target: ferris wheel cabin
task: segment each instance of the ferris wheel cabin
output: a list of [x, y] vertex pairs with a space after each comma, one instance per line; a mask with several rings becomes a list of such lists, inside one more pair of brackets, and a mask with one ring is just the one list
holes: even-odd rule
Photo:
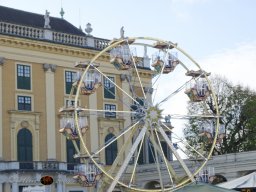
[[[95, 68], [99, 66], [98, 64], [92, 64], [88, 69], [82, 81], [83, 81], [82, 87], [80, 89], [80, 93], [83, 95], [90, 95], [94, 93], [98, 88], [102, 86], [101, 80], [101, 76], [100, 74]], [[87, 63], [81, 62], [77, 62], [79, 63], [76, 63], [75, 67], [79, 68], [79, 70], [77, 73], [77, 80], [74, 84], [74, 86], [77, 86], [81, 80], [83, 72], [87, 68], [89, 64]]]
[[210, 94], [211, 94], [211, 90], [210, 90], [206, 80], [205, 77], [210, 75], [210, 73], [206, 73], [200, 70], [199, 71], [195, 71], [191, 70], [186, 73], [187, 76], [191, 76], [195, 79], [196, 79], [195, 83], [192, 83], [189, 88], [185, 91], [185, 94], [187, 94], [189, 98], [192, 102], [196, 102], [205, 101]]
[[[65, 116], [61, 117], [60, 123], [60, 127], [59, 132], [63, 134], [68, 138], [66, 139], [74, 140], [78, 140], [79, 138], [77, 130], [77, 128], [74, 116], [75, 110], [75, 108], [73, 107], [70, 107], [66, 108], [62, 108], [58, 111]], [[89, 127], [88, 128], [87, 117], [83, 116], [79, 116], [78, 118], [78, 122], [80, 129], [82, 135], [84, 135]]]
[[[114, 65], [116, 69], [121, 70], [126, 70], [130, 69], [133, 63], [133, 59], [134, 53], [133, 55], [131, 48], [130, 50], [129, 44], [131, 44], [136, 40], [130, 39], [121, 43], [110, 51], [110, 63]], [[110, 42], [110, 45], [117, 42], [119, 40], [115, 39]]]
[[86, 163], [86, 164], [78, 166], [78, 173], [73, 178], [79, 182], [82, 186], [87, 187], [91, 187], [95, 186], [96, 182], [102, 177], [102, 173], [100, 171], [94, 164], [90, 163]]
[[159, 49], [159, 52], [154, 55], [156, 56], [153, 56], [152, 61], [153, 61], [151, 66], [155, 69], [157, 73], [160, 73], [167, 74], [173, 71], [178, 64], [179, 64], [179, 60], [177, 58], [177, 52], [175, 56], [174, 57], [174, 53], [172, 53], [168, 52], [169, 49], [173, 49], [175, 47], [169, 43], [163, 42], [157, 41], [159, 42], [154, 43], [153, 47]]
[[[202, 126], [199, 130], [199, 134], [198, 136], [202, 137], [206, 137], [208, 138], [208, 142], [211, 143], [212, 143], [216, 133], [215, 132], [214, 125], [211, 123], [206, 126]], [[216, 143], [219, 144], [220, 144], [225, 136], [225, 128], [224, 124], [221, 123], [219, 129], [217, 138]]]

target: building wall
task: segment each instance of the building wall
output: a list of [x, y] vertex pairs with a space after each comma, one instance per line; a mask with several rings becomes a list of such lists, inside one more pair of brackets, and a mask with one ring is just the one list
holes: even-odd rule
[[[63, 145], [64, 137], [58, 132], [59, 128], [59, 120], [58, 111], [60, 107], [64, 106], [65, 99], [69, 99], [69, 94], [65, 94], [65, 70], [78, 70], [73, 67], [75, 61], [87, 60], [94, 56], [97, 52], [80, 48], [76, 48], [23, 39], [16, 38], [12, 38], [5, 36], [0, 36], [0, 56], [5, 59], [2, 69], [2, 80], [3, 86], [2, 93], [3, 107], [2, 105], [3, 117], [3, 160], [15, 160], [17, 159], [16, 155], [17, 147], [15, 143], [17, 133], [21, 127], [20, 123], [21, 119], [29, 118], [34, 112], [37, 113], [38, 121], [39, 125], [36, 129], [35, 124], [37, 123], [29, 123], [29, 128], [33, 134], [34, 152], [38, 151], [40, 153], [34, 156], [34, 160], [47, 160], [47, 115], [46, 103], [51, 99], [55, 106], [56, 107], [50, 110], [55, 115], [48, 118], [54, 118], [49, 122], [56, 122], [49, 129], [55, 134], [54, 139], [50, 141], [53, 148], [48, 147], [48, 149], [56, 149], [56, 160], [61, 161], [65, 161], [65, 154], [64, 156], [65, 145]], [[31, 90], [18, 90], [16, 81], [16, 67], [17, 63], [31, 66], [31, 79], [32, 86]], [[27, 113], [17, 111], [17, 95], [26, 95], [32, 97], [32, 111]], [[46, 98], [46, 86], [54, 88], [54, 93], [51, 93], [54, 98]], [[43, 67], [44, 64], [56, 65], [56, 71], [51, 72], [51, 70], [45, 71]], [[84, 106], [88, 106], [89, 99], [86, 97], [81, 97], [81, 104]], [[103, 107], [102, 100], [102, 93], [98, 94], [99, 107]], [[10, 122], [10, 116], [20, 116], [19, 121], [13, 118], [15, 122]], [[51, 80], [47, 79], [47, 73], [52, 73], [53, 78]], [[107, 58], [105, 58], [100, 60], [106, 63]], [[37, 133], [38, 135], [38, 140], [35, 140]], [[54, 83], [51, 85], [48, 83]]]
[[[61, 176], [60, 182], [58, 182], [58, 191], [71, 189], [81, 189], [78, 184], [70, 182], [66, 182], [67, 178], [72, 181], [72, 176], [66, 172], [67, 168], [61, 162], [66, 162], [66, 137], [59, 133], [61, 115], [58, 110], [65, 105], [65, 101], [70, 98], [69, 94], [65, 94], [65, 71], [78, 71], [74, 67], [75, 61], [89, 61], [99, 52], [94, 50], [63, 45], [2, 35], [0, 35], [0, 57], [4, 60], [2, 65], [0, 65], [0, 94], [1, 107], [0, 114], [0, 133], [2, 140], [0, 136], [0, 159], [11, 170], [15, 170], [20, 169], [17, 160], [17, 135], [20, 129], [25, 127], [32, 133], [33, 155], [33, 161], [37, 162], [39, 170], [34, 172], [27, 172], [30, 180], [26, 183], [23, 182], [24, 174], [22, 175], [18, 172], [12, 172], [2, 175], [6, 181], [13, 177], [13, 182], [0, 183], [0, 189], [6, 192], [13, 191], [20, 185], [35, 185], [43, 174], [53, 174], [56, 181]], [[104, 115], [91, 115], [89, 121], [90, 127], [84, 137], [86, 142], [88, 149], [92, 151], [104, 144], [106, 135], [110, 133], [117, 135], [122, 129], [130, 125], [131, 121], [130, 116], [120, 116], [115, 119], [104, 118]], [[79, 103], [83, 106], [95, 109], [104, 109], [104, 104], [115, 104], [118, 110], [129, 110], [125, 105], [121, 103], [117, 97], [128, 97], [118, 89], [116, 89], [116, 99], [108, 99], [104, 98], [104, 89], [102, 85], [93, 96], [80, 96]], [[124, 72], [112, 69], [115, 67], [109, 65], [109, 55], [102, 55], [97, 61], [100, 65], [101, 70], [107, 75], [115, 78], [115, 83], [129, 94], [131, 90], [126, 82], [121, 80], [120, 75]], [[31, 67], [31, 90], [25, 90], [17, 89], [17, 64], [28, 65]], [[65, 172], [64, 176], [60, 174], [47, 173], [46, 170], [40, 170], [43, 165], [40, 161], [47, 161], [51, 160], [60, 162], [58, 169]], [[32, 100], [32, 111], [18, 111], [17, 98], [18, 95], [27, 96], [31, 96]], [[144, 85], [150, 87], [151, 73], [147, 70], [140, 70], [141, 79]], [[118, 139], [118, 150], [124, 145], [124, 138]], [[105, 164], [105, 154], [101, 152], [100, 161]], [[142, 97], [140, 90], [135, 88], [136, 93]], [[137, 81], [135, 87], [140, 85]]]

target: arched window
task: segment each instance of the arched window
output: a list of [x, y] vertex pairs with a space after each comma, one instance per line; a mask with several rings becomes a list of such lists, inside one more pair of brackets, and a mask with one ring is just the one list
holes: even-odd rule
[[[106, 165], [112, 165], [117, 155], [117, 141], [115, 141], [107, 147], [105, 149], [105, 153]], [[105, 144], [106, 144], [111, 141], [111, 140], [116, 138], [114, 134], [111, 133], [109, 134], [105, 137]]]
[[31, 132], [27, 129], [25, 128], [21, 128], [23, 129], [19, 130], [17, 137], [17, 151], [18, 155], [17, 156], [17, 160], [22, 162], [26, 161], [29, 162], [33, 161], [32, 142], [32, 136]]

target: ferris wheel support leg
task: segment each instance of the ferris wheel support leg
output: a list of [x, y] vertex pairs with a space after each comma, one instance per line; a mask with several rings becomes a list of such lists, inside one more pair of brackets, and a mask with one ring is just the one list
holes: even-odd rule
[[153, 144], [155, 156], [155, 163], [158, 171], [160, 183], [160, 185], [163, 192], [164, 185], [163, 187], [163, 181], [160, 168], [159, 159], [157, 153], [157, 148], [156, 150], [157, 145], [155, 141], [155, 139], [153, 135], [152, 138], [153, 142], [154, 140]]
[[125, 170], [125, 169], [127, 166], [131, 158], [139, 144], [142, 139], [144, 139], [145, 133], [147, 129], [146, 127], [143, 127], [141, 131], [135, 141], [129, 153], [125, 159], [122, 165], [114, 179], [107, 191], [108, 192], [112, 192], [114, 189], [118, 181], [122, 175]]
[[154, 145], [156, 146], [156, 149], [161, 156], [160, 156], [165, 164], [167, 169], [168, 174], [170, 178], [170, 180], [173, 186], [174, 184], [174, 180], [176, 180], [177, 182], [178, 178], [174, 170], [170, 164], [168, 160], [165, 156], [161, 145], [160, 140], [158, 135], [157, 130], [155, 130], [156, 138], [157, 136], [158, 146], [156, 143], [153, 139], [149, 138], [152, 140], [150, 140], [153, 144]]
[[[133, 128], [128, 138], [122, 146], [122, 147], [119, 152], [116, 159], [114, 161], [111, 168], [110, 169], [108, 173], [110, 175], [112, 175], [116, 168], [120, 160], [122, 155], [125, 151], [127, 147], [127, 145], [128, 147], [131, 141], [132, 141], [132, 137], [133, 137], [136, 130], [137, 130], [135, 125], [137, 125], [138, 121], [137, 124], [136, 122], [134, 126], [133, 124]], [[101, 192], [105, 192], [105, 190], [104, 190], [106, 186], [107, 183], [108, 185], [110, 181], [108, 177], [104, 177], [103, 182], [102, 182], [98, 191]]]
[[162, 135], [164, 139], [167, 143], [170, 148], [177, 159], [180, 163], [186, 173], [192, 182], [196, 181], [195, 180], [192, 174], [182, 159], [178, 153], [173, 145], [173, 144], [166, 134], [162, 127], [160, 125], [159, 130]]
[[[170, 172], [174, 179], [175, 180], [176, 180], [177, 182], [178, 178], [173, 168], [170, 164], [168, 160], [166, 160], [167, 164], [168, 164], [168, 168]], [[152, 136], [151, 135], [150, 137], [148, 132], [146, 132], [147, 137], [148, 137], [154, 146], [155, 143], [156, 149], [158, 152], [159, 153], [161, 154], [161, 150], [159, 146], [158, 146], [154, 140], [152, 140]], [[165, 158], [164, 156], [163, 158]]]

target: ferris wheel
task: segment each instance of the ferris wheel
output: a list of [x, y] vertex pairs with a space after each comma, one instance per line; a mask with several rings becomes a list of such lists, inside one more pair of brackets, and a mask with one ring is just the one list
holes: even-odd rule
[[[118, 188], [124, 191], [172, 191], [190, 182], [195, 181], [196, 176], [206, 164], [211, 155], [218, 140], [219, 120], [220, 116], [216, 99], [212, 85], [208, 77], [210, 73], [205, 72], [194, 59], [193, 59], [175, 43], [155, 38], [145, 37], [121, 37], [110, 42], [108, 47], [101, 51], [89, 61], [75, 63], [78, 69], [77, 78], [73, 85], [70, 95], [71, 98], [75, 98], [75, 103], [61, 109], [60, 112], [64, 114], [60, 130], [68, 139], [72, 140], [77, 152], [77, 157], [85, 164], [80, 167], [79, 172], [75, 177], [80, 184], [86, 187], [94, 186], [97, 182], [98, 191], [105, 191], [110, 192]], [[209, 139], [210, 147], [206, 148], [198, 143], [189, 143], [184, 137], [181, 131], [187, 121], [192, 118], [196, 121], [207, 122], [210, 126], [198, 128], [199, 132], [197, 137], [205, 137]], [[106, 101], [94, 108], [88, 102], [88, 106], [81, 106], [79, 101], [84, 97], [93, 97], [94, 93], [98, 97], [107, 97]], [[205, 110], [194, 114], [188, 114], [181, 108], [188, 102], [195, 102], [205, 106]], [[91, 146], [92, 139], [87, 133], [100, 127], [104, 130], [103, 142], [99, 142], [96, 146]], [[213, 100], [216, 113], [211, 115], [205, 103], [209, 98]], [[108, 125], [94, 125], [89, 123], [91, 116], [98, 117], [98, 124], [101, 119]], [[81, 148], [78, 146], [76, 140], [80, 141]], [[109, 62], [103, 62], [103, 58], [107, 58]], [[116, 78], [112, 78], [109, 73], [114, 74]], [[100, 137], [99, 129], [97, 136]], [[104, 104], [108, 102], [113, 105]]]

